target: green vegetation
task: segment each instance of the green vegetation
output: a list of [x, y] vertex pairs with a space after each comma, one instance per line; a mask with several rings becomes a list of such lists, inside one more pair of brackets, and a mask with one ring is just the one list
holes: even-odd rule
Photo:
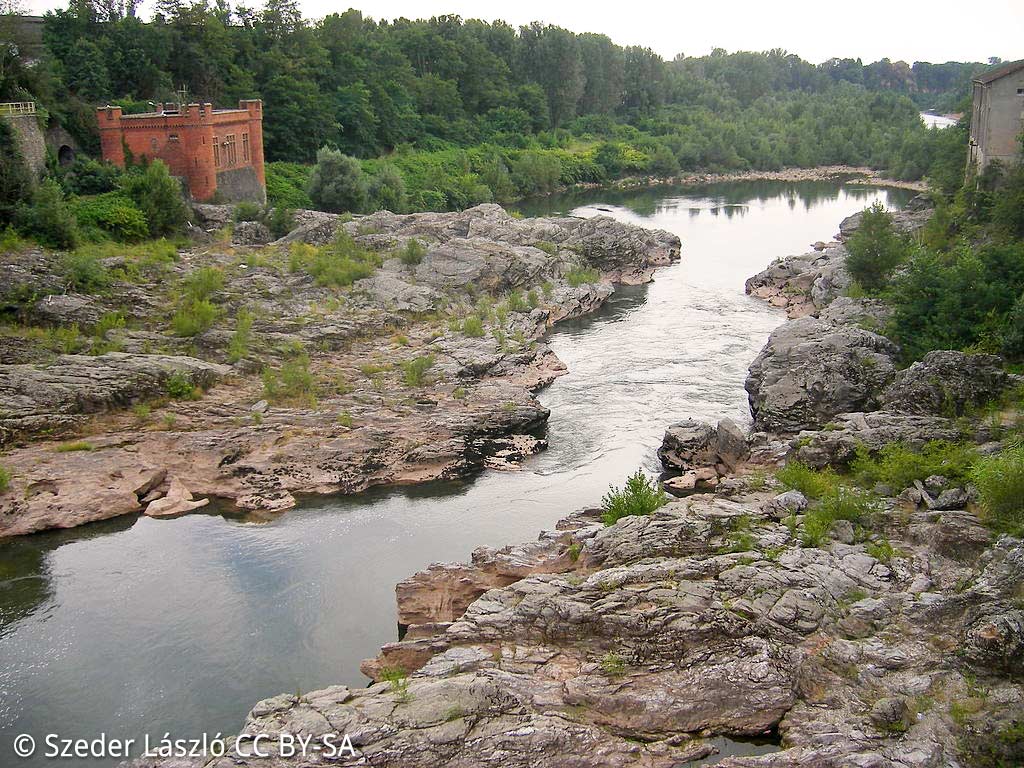
[[426, 381], [426, 373], [434, 364], [434, 359], [432, 355], [425, 355], [401, 363], [402, 373], [402, 380], [405, 385], [411, 387], [421, 387], [425, 385]]
[[819, 499], [835, 491], [838, 485], [838, 478], [832, 470], [817, 471], [798, 461], [789, 461], [782, 469], [777, 472], [776, 477], [787, 489], [797, 490], [809, 499]]
[[61, 453], [86, 451], [86, 452], [95, 450], [95, 447], [90, 443], [86, 441], [72, 441], [74, 442], [65, 443], [55, 446], [54, 451]]
[[657, 482], [650, 479], [640, 469], [628, 478], [623, 489], [612, 486], [602, 499], [602, 519], [605, 525], [612, 525], [621, 518], [634, 515], [647, 515], [668, 503], [668, 496], [659, 486]]
[[112, 278], [96, 253], [85, 250], [75, 250], [63, 256], [61, 262], [63, 273], [69, 289], [83, 293], [100, 293], [110, 285]]
[[396, 701], [403, 703], [411, 702], [411, 695], [409, 691], [409, 686], [408, 675], [406, 671], [398, 667], [384, 667], [381, 671], [381, 675], [380, 679], [388, 683], [391, 691], [395, 696]]
[[867, 291], [876, 291], [886, 286], [894, 270], [909, 258], [911, 243], [910, 238], [895, 229], [891, 216], [878, 201], [863, 212], [860, 226], [846, 242], [848, 252], [846, 266], [854, 280]]
[[178, 307], [171, 319], [172, 331], [180, 337], [191, 337], [210, 329], [220, 316], [221, 310], [209, 299], [223, 288], [225, 278], [221, 269], [214, 267], [201, 267], [189, 273], [181, 282], [182, 294], [178, 302]]
[[6, 492], [10, 486], [11, 476], [10, 472], [0, 464], [0, 493]]
[[995, 530], [1019, 536], [1024, 534], [1024, 443], [1018, 438], [999, 454], [978, 458], [968, 475], [978, 489], [981, 501], [983, 522]]
[[228, 359], [229, 363], [235, 363], [245, 358], [249, 353], [252, 334], [252, 328], [255, 317], [247, 308], [241, 308], [238, 312], [236, 318], [236, 326], [228, 345]]
[[262, 375], [264, 395], [268, 401], [277, 404], [289, 404], [313, 406], [316, 402], [314, 377], [309, 368], [310, 364], [309, 356], [304, 352], [298, 352], [276, 369], [266, 368]]
[[357, 280], [371, 276], [381, 262], [380, 255], [359, 246], [343, 228], [339, 228], [332, 244], [318, 248], [304, 243], [293, 243], [289, 254], [289, 266], [291, 271], [305, 271], [312, 275], [319, 285], [335, 288], [349, 287]]
[[595, 283], [600, 280], [600, 274], [597, 269], [581, 267], [573, 267], [566, 273], [565, 278], [571, 287], [578, 287], [582, 285]]
[[404, 265], [411, 266], [421, 263], [423, 258], [426, 254], [426, 249], [418, 239], [412, 238], [406, 242], [404, 246], [399, 252], [399, 258]]
[[468, 315], [463, 321], [461, 328], [463, 334], [468, 337], [473, 338], [483, 337], [485, 334], [483, 323], [480, 317], [476, 315]]
[[167, 395], [173, 399], [184, 400], [194, 400], [199, 398], [200, 394], [199, 390], [192, 382], [189, 376], [182, 372], [175, 372], [169, 376], [165, 383], [165, 388]]
[[619, 654], [612, 652], [607, 652], [601, 659], [599, 665], [603, 674], [609, 677], [620, 677], [625, 674], [626, 668], [625, 660]]
[[849, 469], [860, 485], [871, 487], [878, 483], [886, 485], [896, 493], [912, 485], [915, 480], [923, 481], [933, 475], [943, 476], [954, 482], [961, 482], [968, 479], [971, 466], [975, 459], [975, 452], [971, 446], [943, 441], [928, 442], [919, 452], [899, 443], [891, 443], [873, 455], [861, 446]]

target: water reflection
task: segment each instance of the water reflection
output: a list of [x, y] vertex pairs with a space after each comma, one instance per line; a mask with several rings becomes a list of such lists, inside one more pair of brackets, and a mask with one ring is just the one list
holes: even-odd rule
[[316, 498], [272, 521], [255, 524], [222, 508], [170, 520], [129, 517], [0, 544], [0, 754], [9, 756], [13, 734], [61, 731], [69, 735], [138, 737], [144, 732], [186, 738], [206, 732], [234, 732], [255, 700], [284, 691], [309, 690], [335, 683], [364, 685], [357, 663], [396, 636], [393, 584], [432, 561], [465, 559], [474, 547], [528, 539], [573, 509], [598, 502], [607, 485], [640, 466], [656, 471], [655, 450], [666, 425], [683, 417], [749, 419], [743, 384], [747, 366], [782, 315], [743, 295], [743, 280], [778, 255], [796, 252], [834, 232], [839, 220], [877, 198], [896, 205], [901, 194], [831, 184], [740, 183], [700, 188], [578, 194], [524, 205], [527, 213], [602, 214], [679, 233], [685, 246], [683, 262], [660, 271], [654, 284], [622, 290], [595, 316], [560, 325], [549, 341], [571, 371], [540, 395], [553, 414], [546, 430], [551, 448], [514, 473], [486, 472], [473, 480], [339, 498]]

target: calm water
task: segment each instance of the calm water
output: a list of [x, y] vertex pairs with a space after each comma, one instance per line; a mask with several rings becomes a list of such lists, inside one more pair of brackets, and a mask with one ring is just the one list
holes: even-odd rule
[[907, 194], [831, 184], [741, 183], [698, 188], [586, 193], [521, 206], [530, 215], [569, 211], [585, 217], [600, 214], [676, 232], [683, 240], [683, 262], [660, 271], [653, 285], [620, 291], [603, 311], [590, 319], [560, 325], [549, 341], [571, 371], [540, 395], [552, 412], [548, 433], [551, 448], [518, 472], [486, 472], [470, 482], [429, 486], [409, 491], [316, 500], [263, 525], [213, 513], [168, 520], [128, 517], [67, 532], [42, 534], [0, 544], [0, 765], [30, 765], [12, 758], [11, 745], [15, 733], [94, 737], [100, 732], [123, 737], [170, 732], [175, 739], [236, 732], [249, 708], [259, 699], [285, 691], [307, 691], [335, 683], [364, 685], [357, 664], [396, 636], [393, 584], [432, 561], [466, 559], [473, 548], [530, 539], [573, 509], [597, 503], [611, 480], [618, 482], [638, 466], [657, 471], [655, 452], [666, 425], [683, 417], [749, 419], [743, 383], [747, 367], [782, 316], [743, 294], [743, 281], [777, 256], [803, 251], [812, 241], [830, 238], [842, 218], [879, 199], [893, 206], [904, 202]]

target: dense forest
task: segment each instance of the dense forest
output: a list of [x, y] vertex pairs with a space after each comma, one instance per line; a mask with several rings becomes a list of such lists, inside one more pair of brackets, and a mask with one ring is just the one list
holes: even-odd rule
[[[314, 21], [303, 19], [295, 0], [271, 0], [259, 11], [217, 3], [160, 0], [151, 23], [136, 18], [134, 4], [110, 0], [74, 0], [67, 9], [46, 15], [44, 60], [30, 68], [20, 65], [10, 46], [0, 52], [0, 100], [36, 99], [87, 148], [96, 151], [94, 107], [116, 102], [129, 111], [146, 111], [151, 101], [174, 101], [178, 90], [220, 106], [255, 96], [265, 101], [265, 145], [267, 160], [297, 165], [271, 165], [268, 182], [271, 200], [293, 206], [308, 205], [309, 168], [323, 146], [365, 160], [387, 156], [386, 175], [402, 177], [402, 202], [408, 208], [456, 208], [490, 199], [505, 200], [574, 182], [599, 182], [625, 175], [670, 175], [681, 169], [738, 170], [833, 164], [870, 165], [910, 180], [931, 174], [940, 141], [920, 124], [917, 107], [956, 108], [966, 96], [969, 80], [984, 65], [972, 63], [935, 64], [833, 59], [817, 66], [780, 50], [682, 56], [667, 62], [648, 48], [618, 46], [605, 36], [534, 24], [520, 28], [450, 16], [378, 23], [353, 10]], [[369, 188], [382, 163], [364, 163]]]

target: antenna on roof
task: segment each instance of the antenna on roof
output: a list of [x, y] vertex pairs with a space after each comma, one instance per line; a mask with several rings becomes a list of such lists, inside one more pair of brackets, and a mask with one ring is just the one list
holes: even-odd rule
[[179, 109], [184, 110], [188, 103], [188, 94], [187, 87], [183, 83], [181, 87], [176, 93], [179, 99]]

